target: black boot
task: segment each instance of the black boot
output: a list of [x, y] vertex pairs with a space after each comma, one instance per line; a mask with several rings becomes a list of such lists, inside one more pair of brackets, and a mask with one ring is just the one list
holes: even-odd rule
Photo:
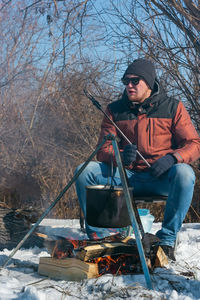
[[171, 260], [176, 261], [175, 254], [175, 252], [174, 247], [167, 245], [160, 245], [160, 246], [163, 250], [167, 257]]

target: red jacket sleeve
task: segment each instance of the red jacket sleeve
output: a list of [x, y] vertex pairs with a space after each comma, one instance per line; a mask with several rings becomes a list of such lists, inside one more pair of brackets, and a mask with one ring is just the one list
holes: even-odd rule
[[197, 132], [192, 123], [191, 119], [182, 102], [180, 102], [178, 106], [176, 114], [173, 121], [173, 135], [178, 146], [178, 147], [174, 152], [173, 154], [176, 158], [178, 162], [190, 163], [196, 160], [200, 157], [200, 138]]

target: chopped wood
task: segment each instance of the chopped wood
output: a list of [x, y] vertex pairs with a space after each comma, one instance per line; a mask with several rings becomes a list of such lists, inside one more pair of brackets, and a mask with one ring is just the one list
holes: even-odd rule
[[93, 245], [87, 246], [77, 252], [76, 257], [84, 261], [88, 261], [99, 257], [111, 255], [128, 254], [137, 255], [138, 257], [138, 252], [136, 243], [133, 245], [129, 245], [122, 242], [117, 242], [119, 243], [104, 243]]
[[112, 235], [104, 238], [103, 239], [91, 240], [75, 240], [70, 238], [66, 238], [59, 236], [54, 236], [53, 238], [46, 236], [48, 235], [42, 234], [37, 232], [36, 235], [41, 238], [44, 239], [44, 245], [48, 251], [51, 256], [57, 258], [71, 257], [75, 257], [77, 252], [84, 248], [88, 246], [106, 243], [119, 242], [132, 244], [130, 243], [136, 240], [132, 239], [134, 238], [128, 237], [124, 238], [121, 234]]
[[41, 257], [39, 262], [38, 273], [41, 275], [47, 276], [51, 278], [58, 279], [73, 281], [80, 281], [84, 279], [94, 278], [99, 276], [98, 269], [98, 265], [95, 263], [87, 263], [75, 258], [58, 259], [49, 257]]
[[[121, 275], [144, 273], [141, 264], [140, 259], [136, 245], [125, 245], [122, 243], [103, 243], [105, 244], [87, 246], [80, 251], [79, 252], [79, 258], [83, 255], [82, 260], [77, 257], [75, 258], [69, 258], [69, 257], [61, 259], [50, 257], [41, 257], [39, 262], [38, 273], [45, 276], [56, 279], [60, 279], [72, 281], [79, 281], [85, 279], [94, 278], [106, 274]], [[167, 258], [161, 247], [158, 246], [152, 249], [152, 253], [151, 257], [146, 257], [147, 266], [151, 272], [156, 267], [164, 267], [168, 262]], [[99, 256], [96, 259], [94, 253], [102, 253], [102, 247], [104, 251], [107, 248], [107, 254], [110, 250], [113, 254], [113, 250], [118, 247], [124, 247], [123, 252], [131, 249], [134, 250], [132, 254], [122, 253], [124, 254], [119, 254]], [[90, 262], [87, 262], [89, 258]]]
[[156, 252], [156, 253], [154, 265], [154, 268], [159, 267], [163, 267], [167, 265], [168, 263], [168, 259], [162, 248], [159, 245]]
[[[143, 273], [137, 246], [135, 239], [129, 236], [125, 238], [118, 236], [107, 237], [100, 240], [74, 240], [57, 236], [55, 241], [43, 234], [37, 233], [37, 235], [45, 240], [45, 244], [49, 250], [52, 257], [40, 258], [38, 273], [52, 278], [59, 279], [78, 281], [85, 279], [94, 278], [105, 274], [122, 275]], [[162, 267], [166, 265], [168, 261], [161, 247], [157, 247], [158, 237], [148, 233], [142, 241], [145, 253], [147, 265], [151, 272], [156, 267]]]
[[[0, 250], [6, 248], [10, 250], [17, 246], [17, 245], [24, 237], [31, 227], [33, 222], [39, 218], [39, 213], [32, 209], [13, 209], [2, 205], [2, 202], [0, 208]], [[32, 234], [26, 241], [23, 245], [24, 249], [33, 246], [43, 247], [43, 239]]]

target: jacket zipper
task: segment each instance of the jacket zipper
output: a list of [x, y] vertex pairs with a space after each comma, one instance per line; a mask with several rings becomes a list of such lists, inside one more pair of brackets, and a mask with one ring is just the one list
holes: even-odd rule
[[151, 125], [150, 120], [149, 118], [148, 124], [146, 130], [147, 133], [149, 130], [149, 144], [151, 147]]

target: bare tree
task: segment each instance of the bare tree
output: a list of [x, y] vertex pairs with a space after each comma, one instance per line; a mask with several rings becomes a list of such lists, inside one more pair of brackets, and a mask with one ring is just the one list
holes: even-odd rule
[[[159, 70], [158, 74], [161, 82], [168, 88], [168, 92], [184, 101], [191, 115], [195, 125], [199, 129], [200, 100], [199, 95], [199, 1], [165, 1], [110, 0], [105, 2], [90, 0], [56, 0], [18, 1], [12, 0], [2, 2], [0, 6], [0, 34], [1, 44], [0, 59], [1, 63], [0, 76], [0, 127], [1, 131], [0, 146], [0, 184], [1, 200], [8, 199], [12, 206], [27, 203], [45, 208], [71, 178], [77, 165], [85, 160], [90, 152], [95, 148], [102, 116], [83, 94], [83, 89], [86, 85], [104, 107], [109, 102], [119, 97], [121, 92], [120, 77], [128, 62], [140, 55], [153, 59]], [[76, 212], [78, 206], [74, 189], [72, 188], [59, 204], [55, 214], [68, 217], [72, 211]]]
[[[135, 0], [123, 1], [116, 1], [110, 0], [109, 21], [107, 21], [107, 26], [110, 30], [109, 38], [107, 40], [107, 46], [112, 46], [114, 42], [116, 46], [116, 50], [120, 55], [119, 65], [126, 64], [139, 56], [144, 56], [153, 60], [157, 66], [159, 78], [164, 86], [167, 87], [168, 93], [181, 99], [185, 104], [190, 113], [196, 127], [200, 130], [199, 124], [200, 108], [200, 90], [199, 79], [200, 75], [199, 34], [199, 5], [198, 1], [149, 1], [139, 1]], [[106, 21], [107, 7], [104, 12], [104, 18]]]
[[[1, 51], [0, 91], [1, 95], [1, 120], [0, 124], [1, 132], [0, 146], [1, 154], [0, 160], [1, 164], [0, 185], [2, 193], [2, 201], [6, 196], [12, 206], [21, 205], [25, 203], [45, 207], [48, 203], [51, 194], [51, 200], [72, 174], [72, 167], [73, 157], [77, 157], [78, 149], [72, 149], [73, 144], [80, 142], [80, 153], [82, 152], [81, 145], [86, 144], [90, 151], [93, 144], [89, 141], [88, 134], [82, 130], [79, 140], [76, 132], [82, 129], [77, 120], [81, 120], [82, 107], [79, 113], [75, 108], [75, 102], [83, 106], [80, 100], [81, 94], [74, 99], [75, 95], [72, 91], [78, 91], [77, 86], [80, 80], [80, 76], [71, 74], [79, 73], [82, 68], [80, 62], [80, 43], [83, 27], [83, 19], [86, 13], [86, 6], [88, 1], [32, 1], [7, 1], [0, 7]], [[60, 182], [54, 191], [52, 182], [58, 174]], [[51, 94], [56, 98], [50, 102]], [[45, 121], [52, 120], [52, 124]], [[96, 134], [91, 136], [95, 140]]]
[[[200, 57], [199, 53], [200, 37], [199, 33], [200, 15], [200, 10], [199, 1], [178, 1], [174, 0], [164, 1], [141, 1], [136, 0], [120, 1], [109, 0], [109, 21], [106, 17], [108, 14], [108, 6], [104, 11], [104, 20], [106, 21], [109, 34], [107, 40], [107, 46], [112, 48], [113, 40], [120, 57], [119, 65], [126, 65], [139, 56], [144, 56], [154, 61], [158, 70], [158, 76], [160, 81], [169, 94], [183, 101], [186, 106], [197, 129], [200, 133]], [[199, 220], [199, 171], [198, 162], [195, 162], [194, 167], [197, 177], [197, 182], [191, 210], [191, 214], [188, 218], [191, 222], [191, 215], [197, 220]]]

